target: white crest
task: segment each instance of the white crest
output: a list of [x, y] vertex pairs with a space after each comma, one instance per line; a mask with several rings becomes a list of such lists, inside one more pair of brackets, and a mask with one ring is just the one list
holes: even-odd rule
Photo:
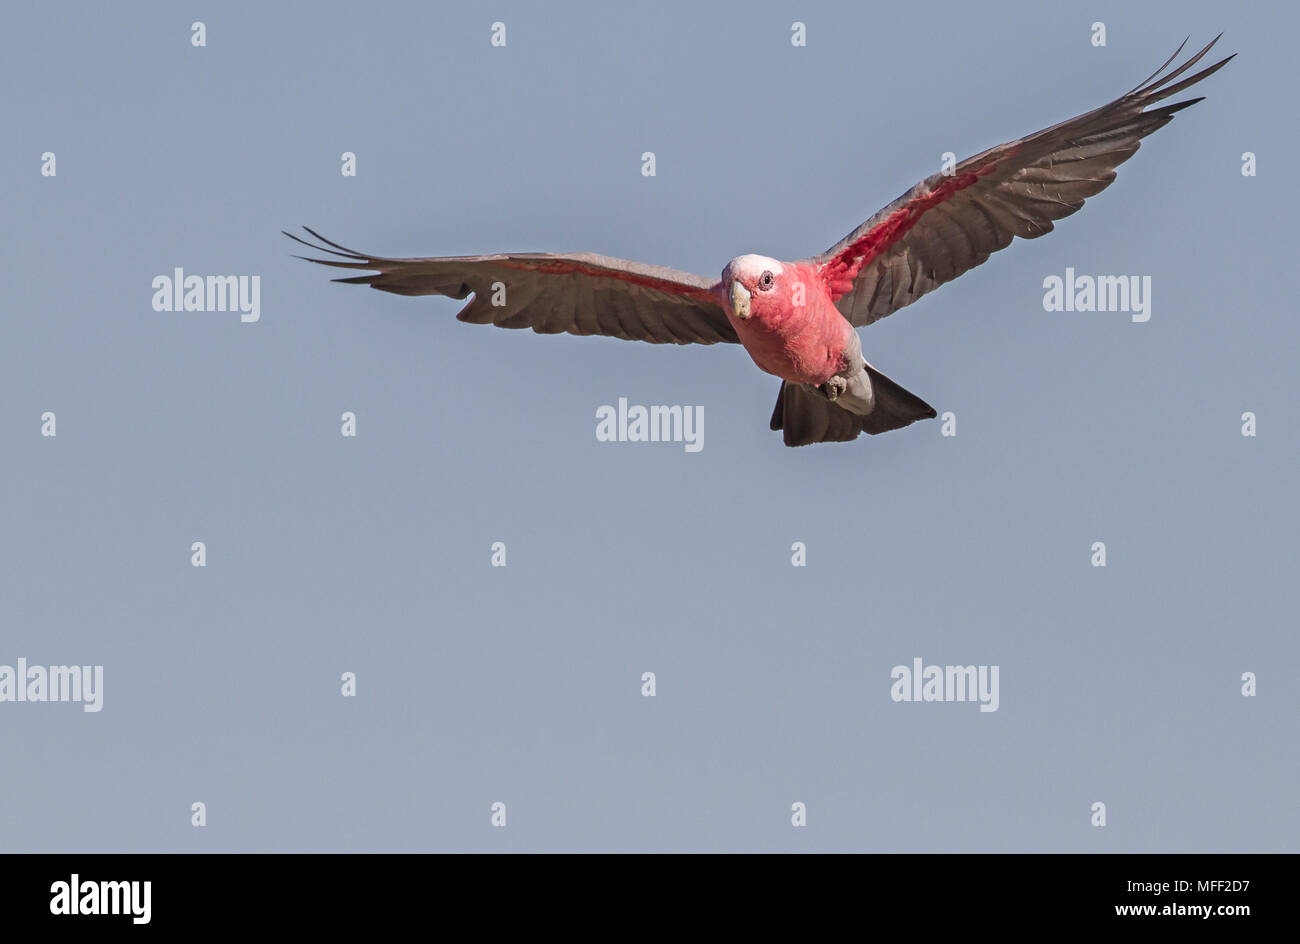
[[738, 279], [742, 281], [755, 282], [759, 279], [764, 271], [770, 271], [774, 276], [778, 277], [783, 273], [784, 267], [779, 261], [765, 256], [754, 254], [748, 254], [733, 258], [724, 271], [724, 276], [731, 279]]

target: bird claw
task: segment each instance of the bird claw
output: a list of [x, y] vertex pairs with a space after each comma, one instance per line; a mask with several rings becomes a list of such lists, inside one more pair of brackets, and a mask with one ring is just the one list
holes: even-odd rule
[[837, 375], [831, 378], [817, 388], [830, 402], [835, 402], [838, 398], [848, 387], [848, 383], [845, 378]]

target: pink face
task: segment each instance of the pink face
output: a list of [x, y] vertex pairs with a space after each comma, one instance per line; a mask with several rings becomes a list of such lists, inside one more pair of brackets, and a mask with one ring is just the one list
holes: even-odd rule
[[766, 327], [774, 327], [790, 315], [795, 287], [791, 282], [794, 277], [793, 270], [775, 259], [757, 255], [745, 255], [733, 259], [722, 272], [722, 285], [729, 312], [738, 321]]

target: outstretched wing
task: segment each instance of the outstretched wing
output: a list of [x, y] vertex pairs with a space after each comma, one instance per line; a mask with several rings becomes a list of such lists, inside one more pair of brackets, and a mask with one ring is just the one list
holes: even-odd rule
[[1162, 75], [1184, 46], [1140, 86], [1106, 105], [1037, 133], [991, 149], [963, 161], [950, 171], [929, 177], [884, 208], [825, 253], [809, 261], [819, 265], [840, 311], [855, 326], [866, 325], [886, 316], [987, 260], [990, 254], [1009, 245], [1014, 237], [1035, 238], [1053, 230], [1053, 221], [1073, 213], [1115, 178], [1115, 168], [1138, 151], [1140, 139], [1166, 124], [1176, 112], [1203, 99], [1197, 98], [1145, 110], [1207, 77], [1227, 63], [1232, 55], [1177, 83], [1169, 84], [1205, 56], [1218, 37], [1172, 72]]
[[284, 233], [311, 249], [338, 257], [332, 259], [308, 258], [320, 264], [349, 269], [373, 270], [377, 273], [334, 280], [404, 295], [441, 295], [462, 300], [473, 292], [473, 299], [456, 315], [460, 321], [511, 328], [531, 327], [535, 332], [599, 335], [658, 343], [696, 343], [739, 342], [722, 308], [715, 284], [698, 276], [665, 267], [642, 264], [589, 253], [567, 254], [538, 253], [401, 259], [372, 256], [347, 249], [304, 227], [321, 245]]

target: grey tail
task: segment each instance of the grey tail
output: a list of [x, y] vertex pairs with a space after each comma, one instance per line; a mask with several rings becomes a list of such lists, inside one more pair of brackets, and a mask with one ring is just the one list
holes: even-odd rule
[[873, 435], [904, 427], [918, 420], [936, 417], [936, 411], [928, 404], [867, 364], [866, 369], [874, 397], [874, 408], [865, 415], [856, 414], [830, 401], [816, 387], [783, 381], [770, 423], [770, 429], [783, 431], [785, 445], [794, 447], [821, 442], [840, 442], [854, 440], [863, 432]]

